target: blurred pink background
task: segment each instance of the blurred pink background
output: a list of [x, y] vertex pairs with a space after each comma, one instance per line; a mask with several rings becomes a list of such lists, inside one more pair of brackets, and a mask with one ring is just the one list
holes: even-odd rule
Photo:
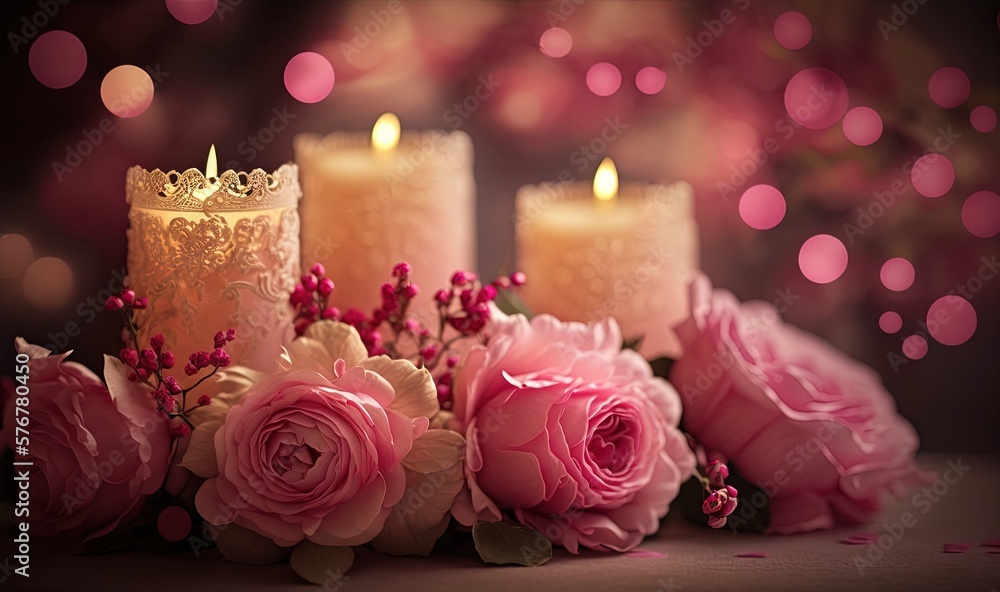
[[[556, 180], [563, 170], [588, 181], [603, 156], [613, 156], [623, 180], [688, 181], [695, 186], [704, 268], [718, 287], [780, 304], [786, 319], [829, 340], [877, 369], [929, 450], [1000, 450], [1000, 331], [998, 264], [1000, 215], [991, 196], [966, 207], [969, 195], [1000, 190], [1000, 133], [988, 119], [1000, 106], [997, 58], [1000, 53], [1000, 2], [810, 2], [743, 0], [704, 2], [612, 2], [569, 0], [538, 2], [257, 2], [221, 0], [203, 23], [184, 24], [162, 2], [4, 2], [2, 23], [9, 43], [1, 51], [6, 92], [4, 182], [0, 191], [0, 232], [27, 236], [35, 258], [55, 257], [68, 263], [73, 280], [59, 284], [68, 269], [49, 259], [26, 271], [17, 264], [20, 243], [0, 238], [0, 306], [4, 319], [0, 353], [12, 361], [14, 334], [61, 350], [77, 348], [76, 358], [95, 367], [104, 351], [116, 351], [118, 316], [97, 314], [92, 303], [121, 276], [125, 262], [124, 170], [134, 164], [161, 169], [203, 167], [209, 144], [216, 144], [221, 168], [274, 168], [292, 158], [292, 137], [302, 131], [367, 130], [382, 112], [394, 111], [407, 129], [462, 129], [474, 139], [478, 190], [479, 268], [486, 277], [513, 269], [514, 192], [522, 184]], [[64, 90], [39, 83], [28, 62], [32, 43], [49, 31], [75, 34], [87, 52], [82, 76]], [[962, 286], [975, 312], [975, 332], [961, 345], [942, 345], [922, 325], [933, 302]], [[335, 74], [332, 90], [319, 102], [304, 103], [291, 96], [282, 79], [289, 59], [306, 50], [326, 57]], [[847, 247], [847, 269], [829, 284], [813, 283], [799, 270], [799, 247], [816, 234], [831, 234]], [[102, 79], [121, 64], [150, 72], [154, 91], [117, 117], [102, 102]], [[776, 205], [741, 217], [740, 197], [757, 184], [773, 185], [782, 195], [786, 213], [772, 229]], [[898, 256], [911, 262], [915, 272], [912, 287], [890, 291], [879, 278], [883, 263]], [[954, 182], [935, 164], [920, 182], [907, 173], [928, 148], [940, 153], [954, 166]], [[915, 334], [927, 339], [927, 355], [913, 361], [902, 354], [903, 338]], [[833, 77], [807, 79], [802, 89], [785, 90], [793, 76], [810, 68], [828, 68]], [[801, 122], [794, 115], [818, 90], [831, 93]], [[892, 335], [880, 329], [879, 318], [888, 310], [899, 314], [902, 328]], [[958, 68], [969, 80], [946, 70], [937, 89], [930, 79], [942, 67]]]

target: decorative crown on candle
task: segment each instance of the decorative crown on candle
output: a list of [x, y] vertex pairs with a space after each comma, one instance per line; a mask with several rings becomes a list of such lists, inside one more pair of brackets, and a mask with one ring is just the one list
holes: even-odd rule
[[[215, 183], [198, 169], [189, 169], [181, 173], [174, 170], [167, 172], [156, 169], [149, 171], [139, 166], [131, 167], [126, 173], [126, 199], [131, 206], [147, 209], [192, 212], [228, 212], [287, 207], [295, 207], [301, 194], [298, 178], [298, 167], [288, 162], [271, 174], [259, 168], [248, 172], [224, 171]], [[203, 200], [197, 194], [213, 187], [216, 188]]]

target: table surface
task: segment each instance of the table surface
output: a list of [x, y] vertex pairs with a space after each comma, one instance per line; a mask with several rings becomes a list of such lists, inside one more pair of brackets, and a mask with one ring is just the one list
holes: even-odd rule
[[[1000, 537], [1000, 458], [989, 455], [921, 455], [919, 464], [942, 475], [952, 461], [970, 468], [952, 484], [938, 483], [938, 497], [907, 498], [884, 513], [879, 520], [862, 527], [789, 536], [771, 536], [715, 531], [677, 517], [670, 518], [657, 536], [644, 542], [638, 549], [667, 555], [649, 558], [591, 552], [573, 556], [560, 549], [548, 564], [535, 568], [483, 565], [476, 557], [444, 555], [428, 558], [388, 557], [360, 548], [354, 565], [343, 580], [324, 589], [347, 592], [369, 590], [448, 590], [501, 591], [567, 590], [580, 591], [629, 590], [653, 592], [739, 590], [879, 590], [924, 590], [996, 592], [1000, 587], [1000, 554], [989, 553], [981, 542]], [[30, 579], [13, 576], [14, 590], [109, 592], [210, 590], [214, 592], [258, 590], [311, 592], [325, 588], [301, 582], [287, 564], [248, 567], [217, 560], [195, 559], [191, 553], [162, 556], [134, 552], [85, 557], [32, 556]], [[886, 524], [898, 523], [905, 512], [911, 512], [917, 521], [897, 538], [888, 535], [880, 541], [885, 551], [866, 545], [849, 545], [838, 542], [850, 535], [862, 531], [887, 534]], [[965, 542], [974, 545], [965, 553], [943, 553], [943, 544]], [[767, 554], [761, 558], [736, 557], [747, 552]]]

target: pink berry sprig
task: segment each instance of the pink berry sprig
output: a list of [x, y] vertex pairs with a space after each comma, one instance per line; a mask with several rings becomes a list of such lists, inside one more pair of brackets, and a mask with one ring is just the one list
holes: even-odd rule
[[726, 525], [727, 519], [736, 509], [738, 505], [738, 492], [736, 488], [726, 484], [725, 479], [729, 477], [729, 469], [723, 456], [717, 453], [707, 453], [701, 445], [696, 443], [692, 437], [688, 434], [688, 442], [695, 454], [697, 461], [697, 466], [694, 475], [702, 485], [703, 495], [702, 511], [708, 518], [708, 525], [716, 530]]
[[173, 352], [166, 348], [165, 340], [162, 334], [153, 335], [149, 340], [148, 347], [139, 347], [138, 328], [135, 318], [135, 310], [147, 308], [147, 298], [137, 298], [133, 290], [126, 289], [117, 295], [109, 297], [105, 302], [105, 309], [111, 311], [119, 310], [122, 314], [127, 334], [126, 344], [131, 346], [120, 349], [119, 358], [131, 370], [128, 376], [129, 381], [139, 381], [149, 387], [158, 410], [173, 421], [171, 432], [177, 438], [187, 436], [194, 426], [186, 414], [195, 408], [211, 404], [211, 398], [208, 394], [199, 396], [195, 407], [187, 408], [187, 395], [220, 369], [230, 365], [232, 359], [224, 347], [235, 338], [235, 328], [215, 333], [213, 350], [192, 353], [184, 369], [186, 376], [194, 376], [206, 368], [211, 368], [210, 372], [189, 387], [183, 388], [177, 378], [165, 372], [174, 368], [177, 360]]
[[320, 319], [329, 320], [339, 320], [341, 314], [337, 307], [329, 307], [329, 298], [335, 287], [334, 282], [326, 276], [325, 268], [321, 263], [317, 263], [312, 266], [310, 273], [302, 275], [290, 296], [290, 304], [296, 312], [294, 324], [297, 335], [302, 335], [310, 325]]

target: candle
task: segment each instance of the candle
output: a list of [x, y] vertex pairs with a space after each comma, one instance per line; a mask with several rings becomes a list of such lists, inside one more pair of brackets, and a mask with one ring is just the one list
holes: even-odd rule
[[681, 182], [668, 186], [653, 184], [630, 183], [619, 186], [614, 163], [607, 157], [599, 167], [593, 183], [548, 184], [522, 187], [516, 195], [518, 262], [528, 279], [521, 296], [534, 312], [552, 314], [562, 319], [590, 322], [613, 316], [621, 326], [626, 341], [642, 337], [639, 351], [648, 357], [679, 356], [682, 348], [671, 327], [688, 316], [688, 285], [699, 266], [697, 228], [693, 216], [693, 197], [691, 185]]
[[475, 270], [475, 188], [472, 172], [472, 143], [465, 132], [401, 132], [397, 117], [388, 113], [377, 120], [370, 137], [357, 133], [334, 133], [323, 137], [307, 134], [294, 138], [296, 159], [301, 168], [303, 188], [302, 215], [303, 266], [307, 269], [315, 262], [321, 262], [336, 285], [330, 302], [342, 310], [354, 307], [368, 313], [380, 304], [380, 285], [388, 280], [393, 264], [406, 260], [414, 266], [413, 280], [424, 289], [413, 310], [418, 317], [431, 318], [433, 289], [446, 285], [455, 270]]
[[299, 221], [297, 206], [301, 193], [295, 164], [285, 164], [270, 174], [258, 168], [248, 173], [229, 170], [218, 176], [214, 145], [204, 173], [195, 169], [179, 172], [148, 171], [136, 165], [127, 172], [126, 197], [129, 204], [128, 263], [130, 288], [148, 298], [148, 308], [138, 312], [140, 348], [154, 334], [163, 333], [167, 346], [179, 356], [212, 348], [215, 332], [235, 327], [237, 339], [226, 347], [235, 363], [261, 369], [271, 369], [281, 347], [294, 337], [288, 294], [295, 285], [299, 270]]

